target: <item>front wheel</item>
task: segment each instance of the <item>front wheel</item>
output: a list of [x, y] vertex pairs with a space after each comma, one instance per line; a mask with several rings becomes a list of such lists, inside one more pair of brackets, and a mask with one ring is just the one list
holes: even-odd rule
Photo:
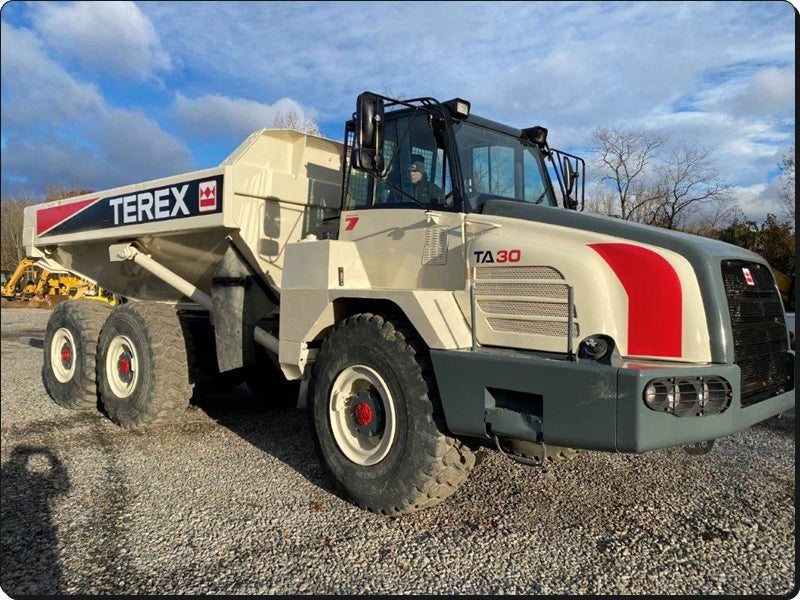
[[471, 450], [446, 432], [441, 407], [424, 345], [414, 333], [397, 322], [376, 315], [362, 314], [350, 318], [338, 325], [325, 341], [314, 364], [309, 393], [310, 413], [317, 452], [328, 475], [342, 493], [357, 505], [377, 513], [399, 515], [435, 505], [454, 493], [466, 479], [476, 460]]

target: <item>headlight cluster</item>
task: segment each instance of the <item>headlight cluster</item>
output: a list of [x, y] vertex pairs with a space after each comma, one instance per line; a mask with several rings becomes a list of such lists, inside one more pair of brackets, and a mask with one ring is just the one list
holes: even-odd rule
[[682, 417], [703, 416], [722, 413], [729, 406], [732, 395], [731, 385], [723, 378], [716, 376], [710, 377], [678, 378], [660, 378], [650, 381], [645, 388], [643, 394], [644, 401], [648, 408], [658, 412], [666, 412]]

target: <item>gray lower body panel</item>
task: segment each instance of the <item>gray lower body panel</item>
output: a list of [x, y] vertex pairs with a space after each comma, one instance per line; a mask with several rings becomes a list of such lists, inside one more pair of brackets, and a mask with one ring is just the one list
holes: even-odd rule
[[[547, 358], [531, 353], [482, 348], [476, 351], [462, 350], [431, 350], [431, 356], [448, 427], [453, 434], [484, 438], [498, 436], [582, 449], [638, 453], [724, 437], [793, 408], [795, 404], [794, 389], [746, 407], [740, 404], [740, 369], [735, 365], [642, 362], [620, 366], [605, 365], [586, 360], [572, 361]], [[719, 414], [696, 417], [678, 417], [673, 414], [653, 411], [644, 404], [643, 392], [649, 381], [658, 377], [698, 377], [711, 375], [725, 378], [732, 387], [732, 399], [727, 409]]]

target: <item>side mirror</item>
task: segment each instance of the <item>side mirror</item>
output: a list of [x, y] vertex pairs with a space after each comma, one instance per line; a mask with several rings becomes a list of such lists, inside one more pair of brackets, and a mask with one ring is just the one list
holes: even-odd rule
[[576, 173], [568, 157], [564, 155], [563, 160], [563, 165], [564, 183], [566, 192], [566, 196], [571, 196], [572, 191], [574, 186], [575, 178]]
[[383, 170], [384, 108], [384, 103], [382, 98], [370, 92], [364, 92], [358, 96], [355, 117], [355, 136], [356, 146], [353, 150], [352, 161], [354, 168], [366, 171], [376, 175]]
[[[564, 207], [571, 210], [576, 210], [580, 204], [580, 210], [584, 209], [585, 177], [585, 161], [579, 157], [553, 148], [549, 157], [552, 162], [552, 166], [563, 196]], [[575, 191], [576, 198], [572, 198]]]

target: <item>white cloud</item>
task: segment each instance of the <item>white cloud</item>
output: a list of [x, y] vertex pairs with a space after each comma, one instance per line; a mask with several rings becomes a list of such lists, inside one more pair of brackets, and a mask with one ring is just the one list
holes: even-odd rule
[[4, 131], [10, 125], [27, 126], [32, 123], [49, 126], [93, 112], [104, 102], [96, 85], [77, 82], [58, 64], [45, 55], [41, 41], [30, 31], [14, 28], [4, 22], [0, 24], [0, 76], [2, 80], [2, 123]]
[[44, 2], [31, 2], [31, 21], [35, 28], [48, 45], [65, 54], [73, 56], [88, 68], [104, 74], [123, 79], [131, 77], [144, 80], [171, 69], [171, 59], [163, 50], [152, 24], [133, 2], [98, 1], [66, 3]]
[[48, 186], [84, 187], [102, 189], [186, 171], [193, 166], [191, 154], [185, 143], [162, 130], [155, 120], [139, 111], [112, 107], [106, 102], [96, 84], [77, 81], [62, 67], [46, 55], [44, 45], [31, 31], [14, 28], [3, 21], [0, 55], [2, 87], [2, 181], [4, 194], [20, 186], [33, 193], [43, 193]]
[[795, 66], [784, 68], [769, 67], [757, 71], [744, 91], [735, 101], [731, 111], [738, 115], [767, 114], [777, 114], [792, 113], [795, 108]]
[[760, 224], [765, 220], [768, 214], [773, 214], [780, 220], [786, 218], [778, 201], [777, 178], [765, 183], [761, 183], [746, 187], [736, 187], [732, 189], [734, 200], [743, 211], [747, 219], [752, 220]]
[[63, 128], [52, 128], [30, 136], [30, 132], [4, 131], [4, 144], [2, 148], [2, 180], [4, 193], [13, 191], [18, 186], [36, 193], [43, 193], [48, 186], [63, 187], [78, 187], [100, 190], [189, 171], [194, 168], [190, 152], [184, 143], [161, 130], [155, 122], [143, 115], [130, 111], [105, 107], [103, 111], [95, 113], [68, 132]]
[[[232, 95], [266, 101], [286, 95], [314, 108], [323, 120], [348, 118], [360, 90], [401, 90], [406, 96], [462, 97], [471, 100], [476, 111], [492, 118], [523, 125], [545, 119], [555, 123], [609, 124], [631, 115], [647, 114], [648, 108], [673, 101], [677, 93], [697, 90], [704, 73], [738, 61], [794, 60], [793, 12], [777, 3], [757, 9], [766, 16], [754, 24], [748, 4], [729, 3], [469, 2], [460, 4], [456, 12], [447, 2], [290, 2], [286, 3], [202, 2], [185, 9], [179, 3], [142, 3], [142, 9], [156, 25], [169, 52], [218, 84], [237, 91]], [[206, 31], [213, 44], [196, 44], [196, 31]], [[775, 19], [785, 13], [785, 27], [775, 28]]]
[[175, 97], [174, 108], [184, 130], [201, 139], [221, 139], [238, 143], [254, 131], [266, 127], [271, 127], [276, 117], [293, 113], [300, 117], [314, 118], [313, 114], [296, 101], [289, 98], [281, 98], [273, 103], [267, 104], [245, 99], [228, 97], [219, 95], [208, 95], [190, 99], [179, 93]]

